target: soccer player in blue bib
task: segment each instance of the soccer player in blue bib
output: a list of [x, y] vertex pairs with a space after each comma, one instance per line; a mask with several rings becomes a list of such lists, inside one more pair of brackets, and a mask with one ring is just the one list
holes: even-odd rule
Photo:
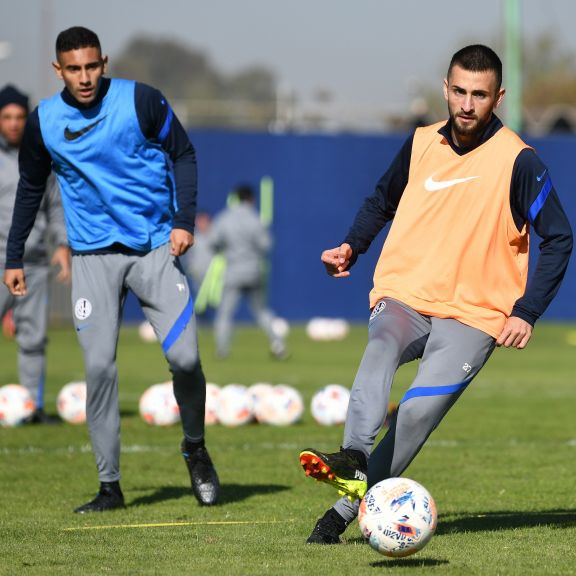
[[135, 294], [157, 335], [173, 376], [174, 393], [180, 409], [184, 437], [181, 447], [197, 500], [204, 505], [216, 504], [220, 482], [204, 443], [205, 379], [200, 362], [192, 297], [178, 258], [193, 246], [197, 188], [196, 151], [165, 98], [158, 90], [138, 82], [104, 77], [108, 66], [96, 33], [82, 27], [72, 27], [58, 34], [54, 70], [64, 84], [63, 91], [40, 103], [29, 117], [21, 148], [19, 184], [8, 242], [4, 281], [13, 295], [26, 295], [26, 281], [22, 263], [24, 245], [39, 209], [49, 173], [53, 169], [60, 184], [69, 244], [72, 250], [72, 298], [75, 329], [84, 354], [87, 388], [87, 419], [101, 487], [93, 500], [75, 509], [77, 513], [97, 512], [125, 506], [119, 482], [120, 428], [116, 350], [123, 305], [128, 289]]

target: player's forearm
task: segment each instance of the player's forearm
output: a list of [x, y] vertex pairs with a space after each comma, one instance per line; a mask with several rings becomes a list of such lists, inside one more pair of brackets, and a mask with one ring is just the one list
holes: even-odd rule
[[343, 242], [350, 245], [353, 251], [353, 256], [350, 266], [354, 263], [359, 254], [366, 252], [373, 240], [389, 221], [393, 219], [404, 190], [408, 181], [409, 174], [413, 134], [407, 140], [377, 184], [373, 195], [365, 199], [364, 203], [356, 215], [354, 222]]
[[511, 315], [521, 318], [533, 325], [544, 312], [558, 291], [565, 274], [573, 247], [573, 238], [569, 227], [564, 233], [548, 238], [542, 242], [541, 249], [536, 268], [524, 294], [514, 305]]
[[173, 224], [173, 228], [181, 228], [186, 230], [193, 234], [196, 213], [197, 197], [197, 173], [195, 155], [182, 157], [179, 162], [174, 165], [174, 175], [176, 187], [176, 191], [177, 211], [174, 218]]
[[67, 246], [67, 236], [62, 203], [59, 188], [54, 176], [52, 174], [47, 184], [45, 193], [47, 197], [47, 213], [50, 235], [55, 246]]

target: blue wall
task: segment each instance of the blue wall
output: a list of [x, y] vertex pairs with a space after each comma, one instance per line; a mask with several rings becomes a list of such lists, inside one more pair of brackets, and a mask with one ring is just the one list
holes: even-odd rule
[[[271, 259], [270, 303], [278, 314], [292, 320], [305, 320], [313, 316], [336, 316], [356, 320], [366, 320], [368, 312], [368, 293], [371, 287], [371, 276], [384, 238], [383, 234], [374, 241], [368, 253], [359, 260], [348, 279], [335, 280], [326, 275], [319, 259], [322, 250], [339, 245], [348, 229], [356, 212], [403, 143], [405, 136], [361, 135], [302, 135], [193, 131], [190, 136], [196, 148], [199, 168], [199, 208], [214, 214], [224, 206], [227, 194], [239, 181], [257, 185], [263, 175], [272, 176], [275, 186], [275, 210], [273, 226], [275, 245]], [[576, 158], [576, 139], [568, 137], [551, 137], [530, 141], [549, 168], [553, 181], [572, 222], [576, 221], [576, 195], [572, 187], [572, 163]], [[573, 259], [561, 291], [546, 313], [546, 318], [575, 320], [576, 268]], [[129, 307], [127, 317], [134, 313], [133, 306]], [[537, 247], [538, 239], [535, 235], [533, 247]]]

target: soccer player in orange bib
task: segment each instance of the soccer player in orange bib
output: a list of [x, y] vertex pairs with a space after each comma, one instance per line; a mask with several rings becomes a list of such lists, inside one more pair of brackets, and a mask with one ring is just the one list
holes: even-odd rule
[[[392, 223], [374, 273], [374, 285], [370, 295], [369, 340], [353, 385], [340, 452], [327, 454], [311, 448], [300, 452], [300, 462], [307, 475], [335, 486], [343, 496], [316, 524], [308, 543], [336, 544], [350, 521], [357, 515], [359, 501], [369, 487], [386, 478], [399, 476], [407, 468], [435, 428], [485, 364], [496, 346], [524, 349], [530, 340], [533, 327], [559, 289], [572, 251], [572, 232], [555, 190], [548, 170], [533, 149], [500, 122], [494, 112], [504, 98], [501, 60], [489, 47], [471, 44], [453, 55], [443, 87], [449, 113], [449, 120], [415, 130], [378, 183], [374, 194], [365, 200], [341, 246], [324, 251], [321, 258], [329, 274], [337, 278], [349, 277], [352, 265], [388, 222]], [[399, 365], [420, 358], [418, 373], [400, 403], [397, 415], [380, 444], [371, 452], [376, 437], [385, 419], [393, 377]], [[529, 237], [532, 229], [541, 239], [539, 259], [528, 283]]]

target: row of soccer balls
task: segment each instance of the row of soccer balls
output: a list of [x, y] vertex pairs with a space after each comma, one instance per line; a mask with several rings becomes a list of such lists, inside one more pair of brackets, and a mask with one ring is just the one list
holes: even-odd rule
[[[437, 518], [436, 506], [431, 495], [423, 486], [412, 480], [404, 478], [389, 478], [373, 486], [362, 499], [359, 510], [358, 521], [363, 535], [373, 549], [386, 556], [400, 557], [412, 554], [423, 548], [431, 538], [436, 528]], [[218, 421], [229, 426], [244, 424], [256, 418], [258, 422], [280, 425], [286, 425], [297, 421], [303, 414], [303, 403], [300, 393], [290, 386], [259, 383], [248, 388], [237, 384], [231, 384], [220, 388], [214, 384], [207, 384], [206, 422], [212, 424]], [[157, 425], [171, 425], [179, 420], [178, 408], [173, 396], [171, 383], [154, 384], [145, 391], [140, 400], [140, 413], [147, 422]], [[348, 389], [332, 383], [315, 394], [311, 407], [314, 417], [322, 424], [343, 422], [349, 395]], [[0, 388], [0, 425], [15, 426], [33, 413], [34, 402], [26, 388], [17, 384], [10, 384]], [[84, 382], [73, 382], [64, 386], [57, 397], [58, 414], [65, 420], [74, 423], [85, 422], [86, 386]], [[331, 412], [333, 406], [337, 411]]]
[[[207, 383], [205, 421], [207, 425], [220, 424], [231, 427], [243, 425], [253, 421], [278, 426], [286, 426], [298, 422], [304, 414], [304, 401], [299, 391], [293, 387], [282, 384], [257, 383], [248, 387], [238, 384], [231, 384], [221, 387], [213, 383]], [[150, 424], [160, 426], [170, 426], [180, 421], [179, 409], [174, 396], [172, 382], [151, 385], [142, 395], [139, 402], [139, 411], [143, 419]], [[349, 389], [337, 384], [328, 384], [313, 395], [310, 406], [312, 417], [320, 424], [326, 426], [342, 424], [345, 420], [350, 394]], [[9, 384], [0, 388], [0, 426], [17, 426], [31, 415], [35, 408], [34, 402], [26, 388], [17, 384]], [[86, 384], [82, 382], [72, 382], [65, 385], [60, 391], [57, 398], [57, 410], [60, 417], [69, 423], [80, 424], [86, 421]]]

